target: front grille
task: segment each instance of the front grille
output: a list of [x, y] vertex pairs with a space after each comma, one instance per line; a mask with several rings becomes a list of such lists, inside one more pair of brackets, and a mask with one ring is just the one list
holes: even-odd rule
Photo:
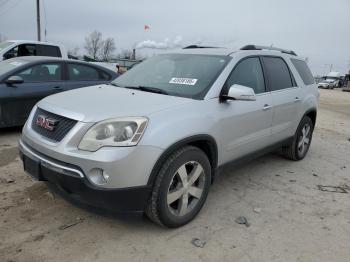
[[[33, 118], [32, 123], [31, 125], [33, 130], [39, 134], [55, 142], [60, 142], [74, 126], [77, 122], [78, 121], [74, 120], [58, 115], [51, 113], [40, 108], [37, 108]], [[56, 126], [55, 124], [54, 130], [51, 131], [41, 126], [36, 124], [37, 119], [39, 116], [43, 116], [46, 118], [53, 119], [51, 120], [57, 121]]]

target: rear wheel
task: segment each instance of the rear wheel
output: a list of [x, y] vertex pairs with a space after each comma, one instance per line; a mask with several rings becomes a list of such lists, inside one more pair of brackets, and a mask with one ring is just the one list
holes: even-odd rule
[[156, 179], [150, 200], [146, 209], [147, 214], [151, 220], [161, 225], [169, 227], [179, 227], [189, 222], [198, 214], [204, 203], [208, 194], [211, 181], [211, 170], [210, 163], [204, 152], [197, 148], [192, 146], [187, 146], [178, 150], [171, 155], [163, 165]]
[[301, 121], [295, 134], [293, 140], [289, 145], [282, 148], [283, 153], [288, 159], [295, 160], [299, 160], [303, 159], [306, 155], [309, 149], [311, 143], [314, 126], [312, 120], [307, 116], [305, 116]]

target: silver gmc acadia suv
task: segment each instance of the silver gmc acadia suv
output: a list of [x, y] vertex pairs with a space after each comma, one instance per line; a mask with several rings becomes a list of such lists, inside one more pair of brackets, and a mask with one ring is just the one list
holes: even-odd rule
[[40, 101], [33, 109], [24, 127], [19, 145], [25, 171], [37, 180], [46, 182], [49, 188], [71, 201], [87, 206], [121, 212], [145, 212], [152, 221], [167, 227], [179, 227], [191, 221], [203, 206], [216, 173], [225, 164], [259, 155], [263, 152], [280, 149], [286, 157], [292, 160], [302, 160], [309, 150], [315, 124], [319, 92], [306, 62], [292, 51], [262, 46], [249, 45], [237, 50], [193, 46], [149, 58], [107, 85], [99, 85], [52, 95]]

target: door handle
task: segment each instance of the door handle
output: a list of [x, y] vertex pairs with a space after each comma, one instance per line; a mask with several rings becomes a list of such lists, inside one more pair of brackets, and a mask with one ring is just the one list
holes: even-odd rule
[[295, 102], [299, 102], [300, 100], [300, 98], [299, 97], [295, 97], [294, 103]]
[[270, 109], [273, 107], [271, 105], [265, 104], [262, 110], [265, 111]]

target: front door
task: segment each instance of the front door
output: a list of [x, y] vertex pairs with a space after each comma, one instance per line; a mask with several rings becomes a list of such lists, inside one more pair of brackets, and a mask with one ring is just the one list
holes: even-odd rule
[[221, 132], [222, 144], [225, 151], [223, 162], [227, 162], [236, 159], [265, 147], [270, 144], [271, 128], [273, 112], [271, 107], [273, 106], [270, 92], [267, 91], [266, 87], [260, 59], [259, 57], [248, 57], [238, 63], [232, 72], [225, 84], [225, 88], [228, 88], [234, 84], [238, 84], [252, 88], [255, 92], [256, 96], [256, 101], [228, 101], [221, 104]]
[[31, 110], [36, 103], [45, 97], [49, 95], [64, 91], [64, 86], [65, 84], [62, 80], [62, 63], [46, 63], [44, 64], [35, 65], [14, 74], [14, 75], [19, 76], [23, 79], [23, 83], [7, 86], [11, 94], [6, 105], [5, 111], [7, 121], [9, 125], [20, 125], [24, 124]]

